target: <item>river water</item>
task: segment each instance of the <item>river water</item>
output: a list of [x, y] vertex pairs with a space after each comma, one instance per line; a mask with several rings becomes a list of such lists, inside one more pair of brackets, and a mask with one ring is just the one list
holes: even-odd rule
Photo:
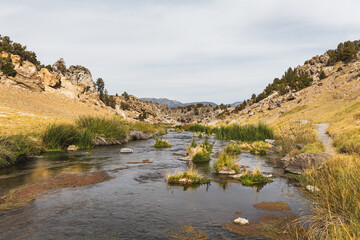
[[[186, 170], [188, 163], [172, 153], [185, 154], [186, 147], [192, 142], [193, 135], [187, 132], [179, 133], [170, 132], [164, 137], [174, 145], [168, 149], [156, 149], [151, 146], [155, 139], [135, 141], [120, 146], [100, 147], [91, 150], [72, 152], [54, 152], [41, 155], [37, 159], [18, 166], [0, 171], [0, 196], [12, 189], [30, 183], [35, 183], [64, 172], [77, 173], [106, 170], [114, 179], [89, 186], [56, 190], [22, 208], [0, 211], [0, 239], [169, 239], [168, 232], [185, 225], [191, 225], [206, 233], [210, 239], [263, 239], [265, 238], [250, 236], [246, 237], [234, 234], [223, 228], [223, 224], [229, 223], [236, 218], [235, 212], [242, 212], [241, 216], [252, 221], [258, 220], [266, 211], [257, 209], [252, 206], [257, 203], [279, 201], [288, 203], [292, 213], [300, 214], [307, 211], [306, 200], [288, 180], [279, 178], [261, 188], [255, 188], [224, 181], [187, 189], [180, 186], [169, 186], [165, 180], [165, 173]], [[283, 170], [271, 166], [265, 157], [243, 153], [239, 164], [249, 166], [250, 171], [256, 164], [261, 164], [261, 172], [279, 172]], [[210, 170], [210, 164], [195, 166], [202, 174], [210, 178], [218, 178]], [[226, 145], [226, 141], [216, 140], [213, 152], [218, 152]], [[120, 154], [120, 148], [127, 147], [134, 150], [134, 154]], [[148, 160], [153, 163], [135, 164], [127, 163]], [[279, 215], [292, 214], [288, 212], [278, 212]]]

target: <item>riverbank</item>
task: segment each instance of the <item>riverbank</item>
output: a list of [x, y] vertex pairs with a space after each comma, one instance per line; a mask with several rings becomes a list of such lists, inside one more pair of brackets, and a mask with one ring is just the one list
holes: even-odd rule
[[8, 167], [20, 162], [28, 160], [33, 156], [46, 151], [58, 151], [67, 150], [69, 146], [73, 146], [70, 150], [83, 149], [89, 149], [97, 146], [116, 145], [126, 143], [130, 141], [148, 139], [157, 134], [164, 134], [165, 130], [162, 126], [158, 125], [157, 126], [142, 122], [134, 122], [126, 121], [119, 117], [95, 117], [88, 116], [79, 118], [73, 123], [51, 123], [42, 133], [23, 135], [17, 135], [0, 138], [0, 167]]

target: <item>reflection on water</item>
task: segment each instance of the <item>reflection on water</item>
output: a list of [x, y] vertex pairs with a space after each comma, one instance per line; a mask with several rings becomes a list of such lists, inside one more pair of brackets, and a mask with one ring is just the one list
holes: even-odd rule
[[[192, 187], [170, 186], [164, 181], [166, 173], [186, 170], [187, 162], [181, 160], [181, 156], [174, 156], [173, 153], [184, 154], [187, 146], [192, 141], [192, 133], [170, 133], [164, 138], [171, 142], [173, 147], [169, 149], [156, 149], [151, 147], [154, 139], [132, 142], [121, 146], [99, 147], [92, 150], [73, 152], [74, 153], [60, 152], [46, 153], [36, 160], [13, 168], [0, 170], [0, 195], [14, 188], [30, 183], [35, 183], [62, 173], [78, 173], [104, 170], [114, 177], [112, 180], [85, 187], [57, 190], [23, 208], [0, 212], [1, 239], [129, 239], [168, 239], [168, 229], [177, 229], [181, 226], [190, 225], [206, 233], [210, 239], [246, 239], [246, 237], [235, 235], [222, 228], [221, 224], [230, 223], [234, 218], [234, 212], [243, 212], [242, 216], [252, 221], [259, 219], [264, 211], [253, 208], [254, 204], [266, 201], [279, 201], [288, 203], [293, 212], [298, 213], [307, 210], [305, 200], [287, 180], [279, 178], [264, 186], [248, 187], [217, 176], [210, 171], [210, 164], [193, 165], [197, 170], [208, 178], [217, 179], [210, 184]], [[262, 167], [261, 171], [280, 173], [281, 169], [273, 168], [264, 157], [243, 153], [239, 164], [249, 166], [249, 171], [259, 163]], [[218, 152], [226, 145], [225, 141], [216, 140], [213, 151]], [[134, 150], [133, 154], [119, 154], [122, 147], [128, 147]], [[140, 162], [147, 159], [153, 163], [129, 164], [127, 162]]]

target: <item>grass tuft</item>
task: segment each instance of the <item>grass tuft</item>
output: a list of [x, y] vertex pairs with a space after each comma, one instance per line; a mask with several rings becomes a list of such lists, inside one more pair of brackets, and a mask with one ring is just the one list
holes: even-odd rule
[[213, 164], [212, 168], [215, 173], [219, 173], [220, 170], [224, 167], [226, 167], [230, 169], [236, 171], [234, 172], [239, 173], [239, 168], [240, 168], [239, 164], [235, 161], [234, 157], [229, 155], [223, 152]]
[[168, 183], [171, 184], [190, 185], [202, 184], [206, 184], [210, 183], [210, 180], [200, 175], [197, 171], [192, 168], [191, 167], [188, 171], [171, 175], [172, 174], [167, 174], [166, 178]]
[[153, 147], [158, 148], [170, 148], [172, 146], [170, 142], [164, 140], [159, 138], [157, 138], [155, 143], [154, 143]]

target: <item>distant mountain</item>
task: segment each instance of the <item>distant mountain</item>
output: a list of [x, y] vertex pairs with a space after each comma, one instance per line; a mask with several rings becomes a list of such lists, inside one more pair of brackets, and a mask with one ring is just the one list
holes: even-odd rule
[[243, 103], [243, 101], [239, 101], [235, 102], [229, 105], [231, 105], [231, 107], [236, 107], [238, 105]]
[[201, 102], [181, 103], [181, 102], [175, 100], [171, 100], [166, 98], [140, 98], [140, 100], [144, 101], [148, 101], [161, 104], [162, 105], [168, 104], [168, 108], [172, 108], [180, 106], [184, 107], [185, 106], [194, 104], [195, 105], [200, 103], [201, 104], [206, 105], [217, 106], [217, 104], [212, 102], [205, 102], [207, 101]]

